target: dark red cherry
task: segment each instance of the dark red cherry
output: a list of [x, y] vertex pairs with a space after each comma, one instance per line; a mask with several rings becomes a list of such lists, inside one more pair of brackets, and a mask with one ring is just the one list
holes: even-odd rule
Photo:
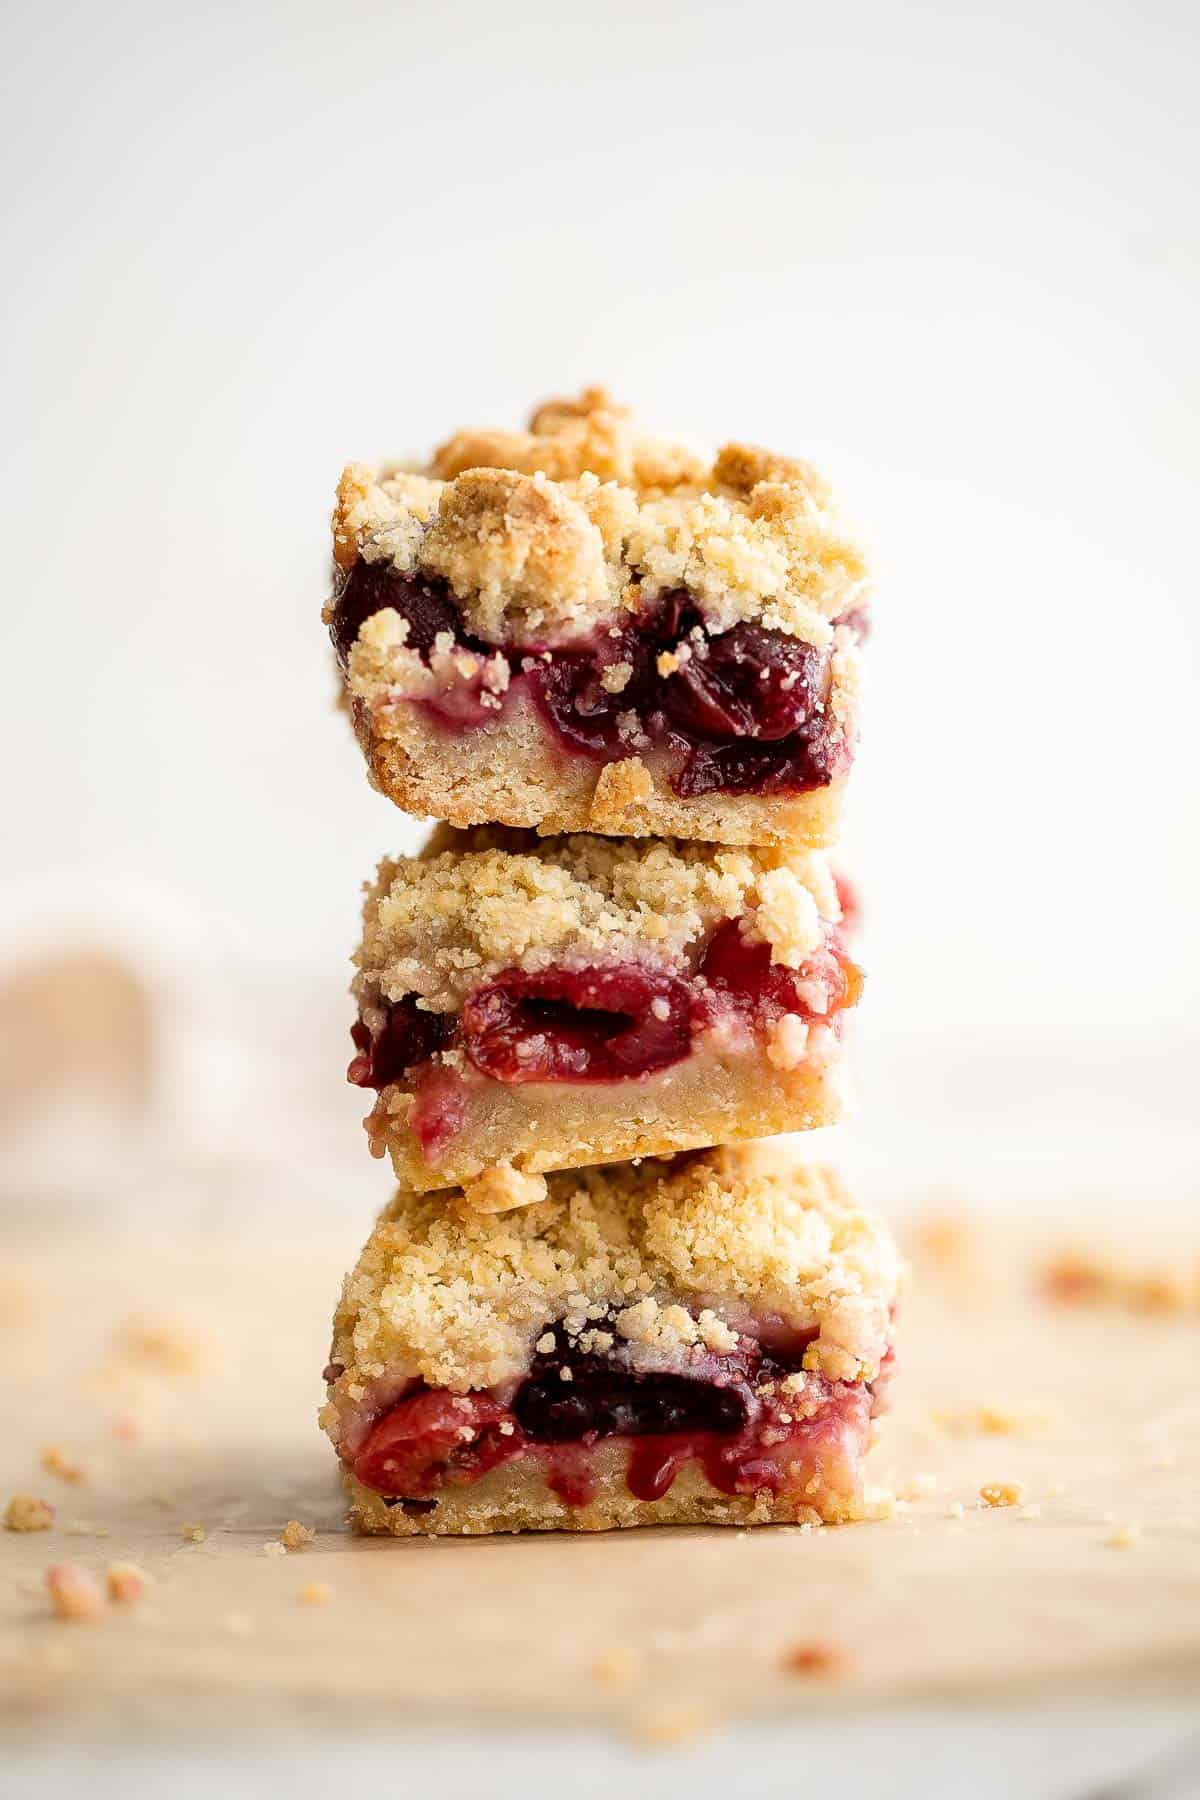
[[508, 970], [473, 993], [462, 1010], [463, 1045], [473, 1066], [492, 1078], [512, 1084], [539, 1081], [583, 1082], [617, 1080], [647, 1074], [684, 1058], [690, 1049], [690, 995], [686, 983], [665, 973], [627, 964], [604, 968], [553, 968], [534, 974]]
[[351, 1028], [351, 1035], [358, 1054], [351, 1060], [347, 1079], [354, 1085], [379, 1090], [401, 1079], [410, 1068], [424, 1061], [451, 1042], [456, 1032], [456, 1023], [452, 1015], [430, 1012], [419, 1008], [415, 995], [406, 995], [401, 1000], [387, 1005], [384, 1024], [374, 1038], [361, 1017]]
[[389, 564], [356, 562], [336, 597], [329, 631], [340, 663], [345, 668], [363, 622], [384, 608], [394, 608], [409, 622], [408, 646], [427, 656], [439, 634], [448, 632], [457, 642], [468, 643], [460, 613], [448, 584], [439, 578], [416, 574], [402, 575]]

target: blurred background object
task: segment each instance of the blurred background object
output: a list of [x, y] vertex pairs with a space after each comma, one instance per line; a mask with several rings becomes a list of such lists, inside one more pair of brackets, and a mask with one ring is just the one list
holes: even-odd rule
[[1002, 8], [682, 4], [626, 0], [602, 7], [255, 4], [166, 13], [143, 0], [46, 10], [15, 0], [4, 13], [7, 286], [2, 485], [10, 599], [0, 620], [5, 692], [0, 1168], [5, 1204], [21, 1213], [34, 1189], [162, 1212], [167, 1178], [207, 1207], [350, 1190], [363, 1219], [388, 1186], [356, 1135], [360, 1098], [342, 1088], [357, 880], [420, 834], [369, 789], [334, 695], [320, 624], [332, 489], [343, 461], [424, 451], [459, 424], [516, 424], [543, 395], [601, 379], [664, 431], [756, 440], [818, 461], [874, 537], [879, 582], [866, 745], [855, 778], [849, 852], [866, 894], [870, 997], [859, 1039], [870, 1103], [852, 1153], [887, 1186], [964, 1171], [1037, 1200], [1133, 1169], [1185, 1204], [1195, 1199], [1198, 909], [1195, 499], [1200, 471], [1195, 7], [1058, 1]]

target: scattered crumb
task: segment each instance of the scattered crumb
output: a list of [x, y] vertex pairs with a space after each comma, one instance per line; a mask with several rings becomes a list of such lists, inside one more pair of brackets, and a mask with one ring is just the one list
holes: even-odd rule
[[895, 1511], [895, 1494], [889, 1489], [882, 1486], [869, 1486], [864, 1495], [864, 1516], [872, 1520], [879, 1521], [891, 1518]]
[[13, 1495], [9, 1502], [4, 1515], [4, 1525], [7, 1530], [20, 1533], [35, 1532], [50, 1529], [55, 1521], [55, 1508], [48, 1502], [36, 1496], [18, 1493]]
[[1037, 1288], [1044, 1299], [1053, 1304], [1118, 1308], [1137, 1314], [1162, 1315], [1200, 1311], [1200, 1272], [1184, 1263], [1155, 1269], [1135, 1266], [1115, 1253], [1106, 1255], [1089, 1250], [1062, 1249], [1046, 1260], [1037, 1273]]
[[1052, 1498], [1058, 1498], [1063, 1496], [1067, 1491], [1067, 1484], [1061, 1480], [1056, 1480], [1047, 1483], [1045, 1490], [1046, 1496]]
[[76, 1485], [84, 1483], [88, 1479], [86, 1467], [57, 1444], [45, 1446], [40, 1454], [40, 1463], [43, 1470], [56, 1476], [69, 1484]]
[[1106, 1547], [1114, 1549], [1130, 1549], [1135, 1547], [1140, 1540], [1141, 1534], [1140, 1527], [1134, 1523], [1116, 1524], [1105, 1540]]
[[897, 1488], [898, 1497], [907, 1502], [928, 1497], [936, 1492], [938, 1487], [938, 1476], [932, 1472], [922, 1472], [911, 1477]]
[[315, 1540], [316, 1534], [315, 1529], [306, 1527], [295, 1519], [288, 1519], [281, 1534], [280, 1541], [286, 1552], [296, 1552], [305, 1548]]
[[184, 1541], [200, 1544], [206, 1540], [206, 1529], [201, 1525], [193, 1523], [185, 1523], [181, 1525], [181, 1536]]
[[311, 1606], [323, 1606], [328, 1604], [333, 1597], [334, 1590], [329, 1583], [319, 1580], [312, 1580], [301, 1586], [297, 1593], [298, 1603]]
[[844, 1674], [849, 1668], [850, 1659], [842, 1647], [829, 1642], [813, 1641], [789, 1646], [781, 1653], [780, 1666], [784, 1672], [797, 1676], [827, 1678]]
[[979, 1495], [982, 1505], [991, 1508], [1000, 1508], [1017, 1506], [1023, 1504], [1025, 1493], [1025, 1487], [1019, 1482], [988, 1483], [980, 1488]]
[[668, 1747], [692, 1741], [711, 1729], [713, 1720], [698, 1707], [689, 1703], [677, 1703], [644, 1713], [633, 1720], [631, 1730], [635, 1739], [648, 1745]]
[[171, 1376], [194, 1373], [205, 1362], [207, 1345], [191, 1328], [179, 1321], [145, 1315], [135, 1315], [124, 1321], [114, 1334], [113, 1345], [116, 1354], [126, 1361]]
[[89, 1622], [98, 1619], [105, 1609], [105, 1599], [99, 1583], [88, 1571], [73, 1563], [59, 1563], [46, 1568], [43, 1582], [49, 1594], [55, 1616], [60, 1619], [75, 1622]]
[[264, 1553], [271, 1556], [285, 1556], [287, 1552], [285, 1545], [281, 1540], [272, 1540], [263, 1544], [262, 1548]]
[[102, 1538], [110, 1535], [109, 1528], [97, 1526], [94, 1522], [83, 1519], [74, 1519], [67, 1522], [64, 1527], [66, 1534], [74, 1536], [88, 1536]]
[[151, 1496], [153, 1503], [164, 1510], [174, 1509], [177, 1503], [174, 1497], [164, 1492], [158, 1492]]
[[1019, 1516], [1027, 1520], [1036, 1520], [1042, 1518], [1042, 1506], [1038, 1503], [1028, 1503], [1021, 1506]]
[[625, 1646], [613, 1646], [598, 1654], [591, 1665], [591, 1677], [601, 1685], [623, 1686], [633, 1681], [640, 1665], [640, 1659], [635, 1651]]
[[964, 1517], [965, 1509], [962, 1500], [955, 1500], [951, 1504], [947, 1515], [952, 1519], [958, 1520]]
[[251, 1635], [253, 1631], [253, 1621], [249, 1614], [242, 1612], [229, 1612], [224, 1618], [222, 1622], [225, 1629], [230, 1635], [245, 1637]]
[[947, 1435], [958, 1436], [975, 1434], [997, 1436], [1025, 1436], [1045, 1432], [1049, 1422], [1044, 1414], [1036, 1412], [1021, 1412], [1012, 1408], [986, 1403], [975, 1405], [952, 1406], [936, 1409], [932, 1415], [934, 1425]]
[[110, 1600], [121, 1605], [131, 1605], [141, 1600], [149, 1581], [148, 1576], [136, 1565], [130, 1562], [117, 1562], [109, 1565], [106, 1574], [106, 1590]]

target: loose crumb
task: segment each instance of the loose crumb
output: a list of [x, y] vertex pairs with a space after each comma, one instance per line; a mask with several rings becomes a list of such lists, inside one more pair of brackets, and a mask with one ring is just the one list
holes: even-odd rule
[[592, 1679], [603, 1685], [621, 1686], [632, 1682], [637, 1672], [640, 1660], [636, 1652], [626, 1646], [613, 1646], [597, 1655], [591, 1666]]
[[181, 1527], [181, 1536], [184, 1541], [200, 1544], [206, 1540], [206, 1529], [202, 1525], [194, 1523], [183, 1523]]
[[105, 1610], [104, 1593], [95, 1578], [80, 1566], [70, 1563], [60, 1563], [47, 1567], [44, 1580], [55, 1616], [62, 1620], [74, 1622], [90, 1622], [99, 1618]]
[[120, 1605], [133, 1605], [142, 1598], [149, 1581], [148, 1576], [136, 1565], [130, 1562], [118, 1562], [110, 1565], [107, 1570], [105, 1584], [109, 1599]]
[[1029, 1503], [1021, 1506], [1019, 1517], [1028, 1520], [1036, 1520], [1042, 1518], [1042, 1506], [1038, 1503]]
[[4, 1525], [7, 1530], [20, 1533], [35, 1532], [50, 1529], [55, 1521], [55, 1508], [48, 1502], [36, 1496], [18, 1493], [13, 1495], [9, 1502], [4, 1515]]
[[164, 1375], [191, 1374], [205, 1361], [207, 1346], [191, 1328], [179, 1321], [149, 1316], [135, 1315], [124, 1321], [114, 1335], [114, 1350], [125, 1360]]
[[1008, 1407], [985, 1403], [981, 1404], [938, 1408], [932, 1415], [935, 1426], [948, 1435], [958, 1436], [975, 1434], [995, 1436], [1025, 1436], [1045, 1432], [1049, 1422], [1044, 1413], [1024, 1412]]
[[281, 1540], [272, 1540], [263, 1544], [262, 1548], [264, 1553], [270, 1556], [277, 1556], [281, 1557], [287, 1554], [286, 1548], [284, 1544]]
[[668, 1747], [694, 1740], [712, 1728], [712, 1719], [698, 1707], [689, 1703], [678, 1703], [642, 1714], [632, 1722], [632, 1734], [639, 1742], [660, 1747]]
[[959, 1520], [964, 1517], [965, 1509], [962, 1500], [956, 1500], [951, 1503], [948, 1514], [951, 1519]]
[[288, 1519], [281, 1534], [280, 1540], [286, 1552], [298, 1552], [314, 1542], [316, 1535], [315, 1529], [306, 1527], [295, 1519]]
[[77, 1485], [84, 1483], [88, 1477], [85, 1465], [67, 1452], [58, 1443], [44, 1447], [40, 1454], [40, 1462], [43, 1469], [70, 1484]]
[[108, 1528], [97, 1526], [93, 1521], [82, 1519], [74, 1519], [67, 1522], [64, 1527], [65, 1534], [73, 1536], [85, 1536], [103, 1538], [110, 1535]]
[[312, 1580], [301, 1586], [297, 1593], [298, 1603], [311, 1606], [323, 1606], [328, 1604], [333, 1597], [334, 1590], [329, 1583], [319, 1580]]
[[1140, 1540], [1141, 1532], [1139, 1526], [1133, 1523], [1115, 1525], [1105, 1540], [1105, 1547], [1124, 1550], [1134, 1548]]
[[830, 1642], [813, 1641], [794, 1644], [783, 1651], [780, 1658], [780, 1667], [787, 1673], [799, 1676], [827, 1678], [845, 1673], [849, 1666], [849, 1657], [843, 1648]]
[[987, 1483], [979, 1489], [980, 1502], [987, 1508], [1000, 1508], [1017, 1506], [1023, 1503], [1025, 1495], [1024, 1485], [1018, 1482]]
[[897, 1497], [907, 1502], [928, 1497], [935, 1493], [938, 1487], [938, 1476], [932, 1472], [922, 1472], [911, 1477], [897, 1488]]
[[1116, 1308], [1140, 1315], [1176, 1315], [1200, 1310], [1200, 1273], [1186, 1266], [1138, 1267], [1115, 1254], [1106, 1255], [1069, 1249], [1056, 1252], [1038, 1271], [1037, 1284], [1041, 1297], [1052, 1304]]

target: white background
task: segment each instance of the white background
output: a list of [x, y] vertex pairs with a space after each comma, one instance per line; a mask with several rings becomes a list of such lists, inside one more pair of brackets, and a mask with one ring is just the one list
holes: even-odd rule
[[320, 623], [332, 486], [345, 459], [424, 450], [461, 423], [516, 423], [539, 396], [601, 378], [668, 433], [759, 440], [824, 464], [875, 542], [880, 579], [867, 736], [855, 789], [850, 845], [872, 899], [870, 1027], [882, 1041], [929, 1032], [1006, 1043], [1078, 1030], [1115, 1048], [1191, 1030], [1196, 992], [1197, 476], [1200, 472], [1198, 13], [1192, 4], [913, 5], [511, 4], [168, 6], [5, 8], [6, 251], [3, 681], [8, 791], [0, 877], [88, 897], [98, 876], [194, 921], [206, 940], [340, 987], [363, 877], [406, 827], [367, 784], [332, 697]]
[[[1197, 477], [1200, 472], [1199, 16], [1192, 0], [1010, 0], [1010, 4], [548, 2], [58, 5], [8, 0], [2, 22], [5, 303], [1, 499], [7, 583], [0, 625], [5, 801], [0, 851], [5, 960], [46, 925], [142, 945], [152, 964], [188, 963], [221, 986], [209, 1049], [238, 1040], [249, 1093], [261, 1038], [280, 1062], [275, 1123], [287, 1123], [289, 1056], [309, 1060], [332, 1097], [344, 1054], [342, 996], [361, 883], [379, 855], [410, 841], [404, 821], [370, 790], [341, 719], [320, 628], [331, 492], [343, 461], [424, 450], [461, 423], [515, 424], [543, 395], [602, 379], [668, 434], [755, 439], [824, 464], [875, 541], [880, 578], [867, 740], [855, 782], [850, 851], [869, 893], [868, 1120], [910, 1111], [929, 1143], [953, 1117], [985, 1163], [1001, 1143], [1053, 1163], [1055, 1143], [1125, 1119], [1132, 1089], [1157, 1142], [1160, 1075], [1174, 1070], [1175, 1170], [1195, 1183], [1197, 933]], [[239, 996], [243, 970], [291, 995], [286, 1029]], [[1067, 1761], [1051, 1759], [1020, 1791], [1068, 1793]], [[1070, 1740], [1078, 1779], [1096, 1742], [1086, 1724]], [[971, 1742], [938, 1731], [946, 1757], [971, 1761]], [[355, 1103], [339, 1088], [350, 1165]], [[1137, 1759], [1131, 1738], [1102, 1767]]]

